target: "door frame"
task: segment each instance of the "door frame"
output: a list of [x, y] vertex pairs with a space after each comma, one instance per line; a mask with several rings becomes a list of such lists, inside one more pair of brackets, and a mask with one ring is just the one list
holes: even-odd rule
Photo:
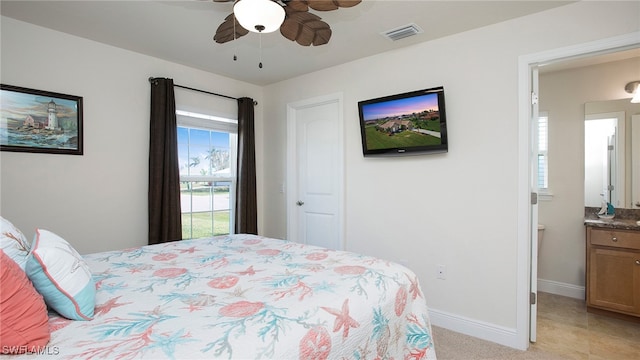
[[538, 66], [555, 62], [625, 50], [640, 47], [640, 31], [627, 34], [543, 52], [520, 56], [518, 63], [518, 107], [519, 111], [518, 120], [518, 200], [517, 249], [517, 296], [516, 303], [517, 341], [516, 348], [525, 350], [529, 347], [530, 321], [531, 260], [534, 255], [531, 243], [532, 223], [532, 208], [530, 200], [531, 186], [531, 168], [533, 164], [531, 131], [532, 127], [531, 101], [532, 81], [532, 69]]
[[287, 239], [293, 241], [298, 242], [297, 235], [297, 229], [299, 221], [297, 217], [298, 210], [296, 205], [298, 189], [297, 176], [297, 155], [296, 151], [297, 147], [297, 111], [334, 102], [338, 104], [338, 127], [336, 130], [336, 135], [339, 139], [337, 152], [338, 170], [338, 174], [340, 186], [337, 192], [339, 205], [338, 214], [338, 227], [340, 250], [345, 249], [344, 233], [345, 235], [344, 218], [345, 211], [344, 196], [345, 179], [344, 174], [344, 120], [343, 97], [343, 93], [333, 93], [287, 104], [287, 140], [286, 185], [286, 207]]

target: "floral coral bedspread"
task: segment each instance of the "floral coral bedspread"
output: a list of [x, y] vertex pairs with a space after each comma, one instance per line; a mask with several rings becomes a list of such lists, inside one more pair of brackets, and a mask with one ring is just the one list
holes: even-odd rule
[[92, 321], [71, 321], [52, 314], [50, 321], [52, 335], [45, 358], [80, 359], [116, 359], [149, 358], [190, 359], [201, 358], [234, 359], [436, 359], [426, 303], [415, 274], [403, 266], [372, 257], [251, 235], [231, 235], [205, 239], [191, 240], [85, 255], [97, 285], [95, 317]]

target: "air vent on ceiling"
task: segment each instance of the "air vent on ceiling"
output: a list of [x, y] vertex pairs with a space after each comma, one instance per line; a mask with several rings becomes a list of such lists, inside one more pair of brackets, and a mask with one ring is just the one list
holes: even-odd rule
[[393, 41], [396, 41], [408, 37], [416, 35], [424, 31], [417, 25], [412, 23], [403, 26], [386, 31], [381, 33], [381, 35]]

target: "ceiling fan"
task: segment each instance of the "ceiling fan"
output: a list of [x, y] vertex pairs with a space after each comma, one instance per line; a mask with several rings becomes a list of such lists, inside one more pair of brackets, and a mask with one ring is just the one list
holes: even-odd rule
[[216, 2], [229, 2], [234, 1], [234, 12], [226, 17], [224, 21], [218, 28], [213, 39], [218, 43], [225, 43], [241, 37], [251, 32], [264, 33], [279, 30], [284, 37], [306, 47], [311, 45], [318, 46], [328, 43], [332, 34], [331, 27], [318, 16], [308, 11], [310, 9], [317, 11], [328, 11], [356, 6], [362, 0], [212, 0]]

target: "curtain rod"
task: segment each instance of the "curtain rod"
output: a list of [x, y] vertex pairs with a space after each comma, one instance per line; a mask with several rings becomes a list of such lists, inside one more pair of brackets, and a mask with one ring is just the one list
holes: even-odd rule
[[[176, 84], [174, 82], [174, 87], [176, 87], [194, 91], [225, 98], [233, 100], [238, 100], [238, 98], [222, 94], [220, 94], [190, 87], [185, 86]], [[148, 78], [149, 82], [153, 82], [156, 78], [152, 77]], [[258, 102], [254, 100], [253, 102], [254, 106], [258, 105]]]

